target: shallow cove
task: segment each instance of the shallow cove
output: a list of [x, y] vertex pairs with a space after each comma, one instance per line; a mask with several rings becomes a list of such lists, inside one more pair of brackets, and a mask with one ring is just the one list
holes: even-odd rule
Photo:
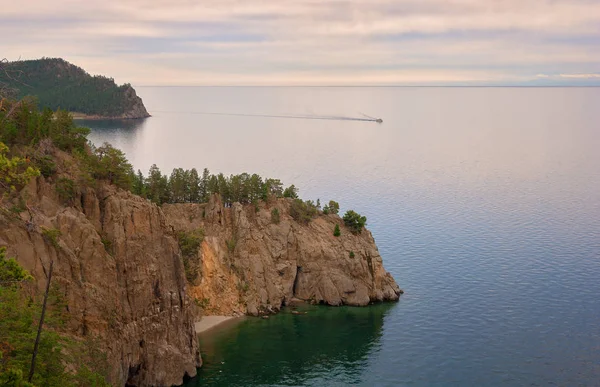
[[270, 316], [269, 319], [249, 318], [236, 325], [199, 335], [204, 366], [198, 370], [198, 376], [183, 386], [187, 387], [208, 385], [217, 386], [307, 385], [344, 385], [365, 382], [365, 372], [370, 358], [376, 355], [382, 345], [380, 340], [385, 328], [385, 317], [397, 304], [388, 303], [372, 305], [364, 308], [350, 307], [334, 307], [303, 305], [295, 309], [306, 314], [292, 314], [292, 309], [286, 308], [279, 314]]

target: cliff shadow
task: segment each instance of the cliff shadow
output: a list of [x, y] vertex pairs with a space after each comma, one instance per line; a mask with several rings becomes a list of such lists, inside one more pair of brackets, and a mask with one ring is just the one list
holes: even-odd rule
[[138, 119], [128, 119], [124, 120], [114, 119], [80, 119], [74, 120], [77, 126], [90, 128], [91, 132], [88, 137], [90, 141], [96, 145], [100, 145], [106, 141], [118, 147], [123, 147], [123, 145], [129, 145], [127, 149], [135, 144], [146, 125], [148, 121], [147, 117]]
[[206, 385], [217, 386], [312, 385], [327, 384], [333, 376], [336, 382], [342, 381], [347, 384], [360, 382], [371, 354], [379, 346], [385, 315], [396, 305], [385, 303], [362, 308], [352, 307], [303, 306], [298, 309], [302, 314], [293, 314], [289, 308], [267, 319], [251, 318], [230, 329], [199, 336], [204, 365], [199, 371], [198, 376], [186, 383], [185, 387]]

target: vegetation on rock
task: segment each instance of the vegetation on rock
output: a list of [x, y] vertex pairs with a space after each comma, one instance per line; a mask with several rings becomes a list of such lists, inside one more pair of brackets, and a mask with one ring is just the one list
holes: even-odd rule
[[46, 241], [50, 244], [55, 248], [59, 248], [59, 238], [61, 235], [61, 231], [57, 229], [43, 229], [42, 231], [42, 235]]
[[[108, 386], [103, 376], [91, 369], [102, 368], [102, 358], [96, 358], [94, 363], [84, 352], [88, 349], [82, 344], [56, 332], [64, 325], [60, 297], [54, 292], [51, 297], [38, 351], [35, 373], [31, 384], [24, 381], [24, 375], [28, 374], [37, 328], [37, 324], [41, 311], [41, 302], [28, 291], [24, 283], [33, 278], [12, 258], [6, 258], [5, 248], [0, 248], [0, 386], [7, 386], [99, 386]], [[73, 371], [66, 371], [65, 364], [74, 364]]]
[[364, 227], [366, 223], [367, 219], [366, 217], [359, 214], [352, 210], [348, 210], [343, 217], [344, 223], [351, 231], [352, 233], [357, 234], [361, 232]]
[[201, 228], [190, 232], [186, 232], [182, 231], [177, 234], [179, 245], [182, 255], [186, 277], [189, 282], [194, 282], [198, 276], [198, 265], [199, 261], [198, 254], [199, 249], [204, 238], [204, 232]]
[[338, 224], [336, 224], [334, 228], [333, 234], [335, 237], [339, 237], [341, 234], [340, 228]]
[[15, 191], [21, 188], [33, 177], [39, 175], [39, 170], [29, 165], [28, 160], [15, 156], [7, 156], [9, 149], [4, 143], [0, 142], [0, 186], [11, 191]]
[[298, 190], [292, 183], [292, 185], [285, 189], [283, 193], [283, 197], [295, 199], [299, 198], [298, 197]]
[[278, 209], [277, 208], [273, 208], [271, 212], [271, 219], [272, 223], [277, 224], [281, 223], [280, 222], [280, 214]]
[[338, 214], [339, 212], [339, 205], [336, 201], [330, 200], [328, 205], [325, 205], [323, 208], [323, 213], [326, 214]]
[[37, 60], [19, 61], [4, 63], [5, 71], [0, 71], [0, 84], [6, 89], [11, 91], [12, 97], [22, 98], [28, 96], [35, 96], [41, 108], [47, 107], [54, 110], [61, 109], [95, 116], [112, 117], [121, 117], [133, 111], [139, 111], [138, 118], [148, 116], [141, 100], [136, 95], [130, 84], [116, 85], [113, 79], [102, 76], [92, 76], [82, 69], [59, 58], [44, 58]]
[[[77, 127], [69, 113], [62, 111], [38, 110], [32, 102], [27, 100], [15, 102], [4, 99], [0, 107], [0, 140], [8, 145], [19, 147], [21, 155], [9, 156], [9, 149], [4, 144], [0, 145], [0, 170], [1, 184], [8, 188], [7, 182], [11, 182], [11, 186], [18, 190], [31, 178], [41, 173], [46, 177], [51, 177], [59, 173], [51, 154], [44, 154], [53, 146], [72, 155], [78, 160], [80, 173], [77, 180], [62, 176], [56, 190], [65, 202], [74, 199], [79, 185], [93, 186], [97, 180], [103, 180], [157, 203], [199, 203], [208, 202], [209, 197], [214, 194], [220, 195], [225, 206], [231, 206], [235, 201], [244, 204], [254, 204], [257, 209], [259, 201], [269, 201], [275, 198], [287, 197], [293, 199], [290, 206], [290, 214], [295, 220], [306, 224], [320, 213], [320, 205], [310, 201], [303, 201], [298, 198], [298, 189], [293, 185], [284, 189], [280, 179], [264, 178], [256, 174], [243, 173], [235, 175], [213, 174], [205, 167], [200, 175], [197, 169], [175, 168], [168, 177], [156, 165], [152, 165], [147, 176], [140, 171], [135, 172], [123, 152], [107, 143], [99, 147], [88, 144], [87, 137], [89, 129]], [[323, 209], [324, 214], [338, 214], [340, 205], [332, 200]], [[362, 227], [359, 221], [356, 226], [349, 225], [358, 233]]]
[[299, 223], [308, 224], [314, 217], [318, 215], [318, 211], [316, 207], [312, 201], [303, 201], [300, 199], [295, 199], [291, 202], [290, 209], [290, 216]]

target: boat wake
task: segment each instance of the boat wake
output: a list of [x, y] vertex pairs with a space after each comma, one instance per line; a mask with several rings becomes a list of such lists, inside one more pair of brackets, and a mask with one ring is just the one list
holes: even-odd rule
[[380, 118], [375, 118], [363, 114], [364, 117], [329, 116], [325, 115], [279, 115], [259, 114], [237, 113], [206, 112], [194, 112], [172, 111], [153, 111], [153, 113], [185, 114], [209, 115], [224, 116], [252, 117], [273, 118], [301, 119], [322, 120], [342, 120], [355, 121], [372, 122], [381, 123], [384, 121]]

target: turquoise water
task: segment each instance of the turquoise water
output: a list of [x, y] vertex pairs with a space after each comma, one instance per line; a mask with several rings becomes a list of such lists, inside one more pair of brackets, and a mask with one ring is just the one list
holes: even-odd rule
[[[123, 123], [91, 122], [93, 142], [108, 141], [125, 150], [135, 167], [146, 171], [154, 161], [167, 173], [175, 166], [205, 168], [228, 173], [254, 172], [295, 184], [304, 198], [339, 201], [343, 211], [351, 208], [366, 216], [386, 266], [406, 292], [397, 304], [365, 308], [320, 308], [303, 315], [282, 314], [267, 320], [250, 320], [202, 341], [205, 367], [189, 386], [363, 385], [368, 386], [596, 386], [600, 377], [600, 154], [600, 89], [592, 88], [197, 88], [137, 88], [153, 117], [144, 121]], [[258, 114], [305, 114], [382, 117], [383, 124], [358, 122], [204, 115], [199, 112]]]
[[255, 385], [346, 385], [368, 380], [365, 374], [370, 357], [374, 356], [381, 348], [380, 339], [382, 335], [384, 318], [392, 306], [388, 304], [375, 306], [368, 308], [352, 308], [348, 307], [332, 308], [308, 306], [297, 309], [307, 314], [295, 315], [289, 310], [268, 319], [250, 318], [231, 328], [211, 332], [200, 336], [200, 344], [206, 354], [204, 358], [205, 365], [201, 370], [197, 381], [189, 382], [187, 386], [206, 385], [236, 385], [240, 386]]

